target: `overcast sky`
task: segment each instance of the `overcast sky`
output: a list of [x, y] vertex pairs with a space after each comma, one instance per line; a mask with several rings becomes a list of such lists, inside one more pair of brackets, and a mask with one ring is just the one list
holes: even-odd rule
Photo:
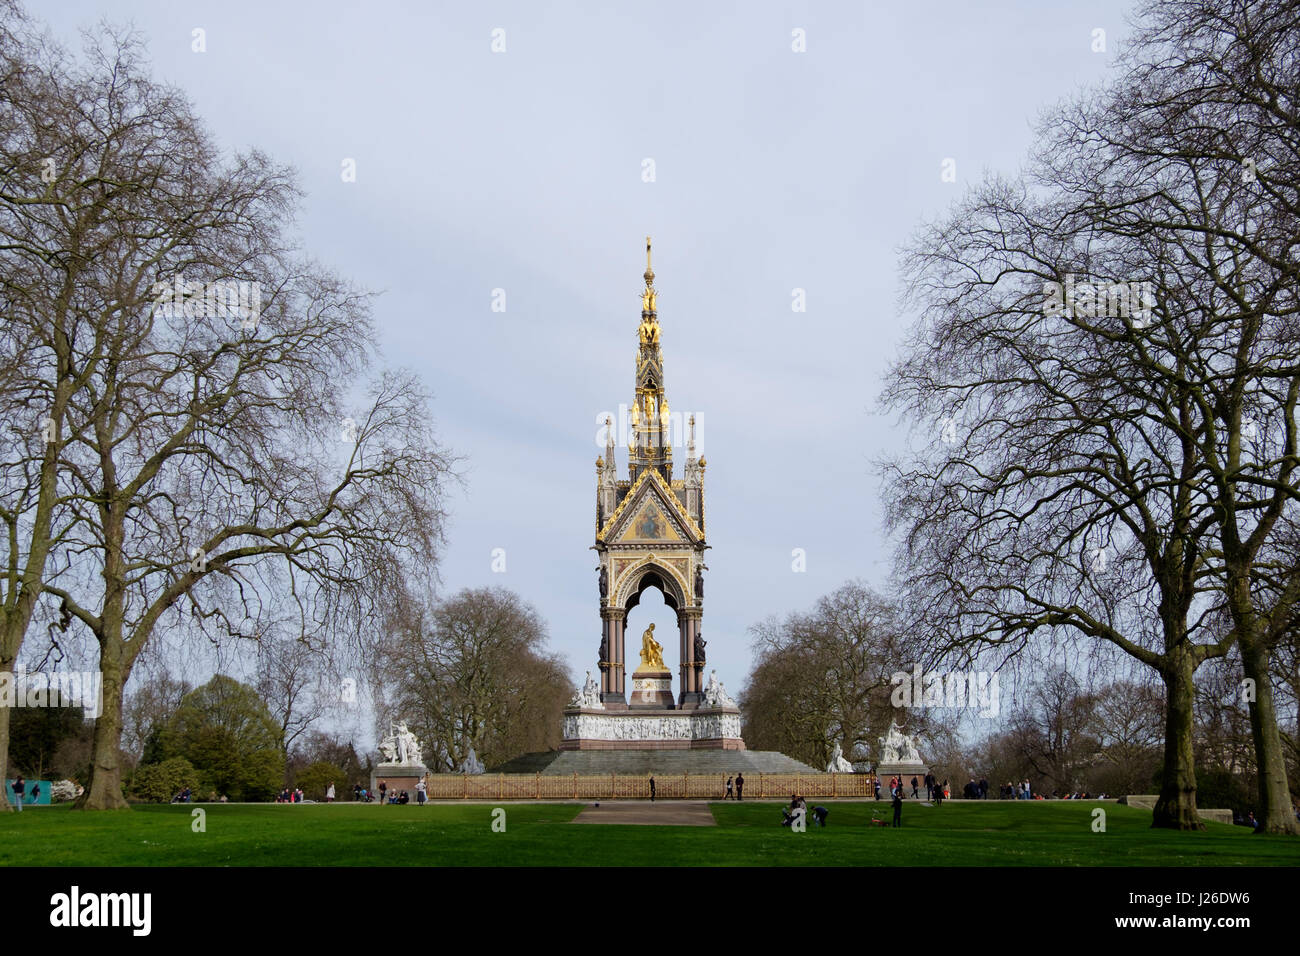
[[[576, 679], [594, 665], [600, 635], [593, 538], [597, 420], [632, 399], [645, 235], [653, 235], [667, 394], [673, 411], [698, 414], [707, 469], [708, 594], [703, 625], [711, 664], [734, 693], [750, 668], [750, 624], [803, 607], [852, 577], [883, 587], [889, 571], [873, 457], [901, 439], [894, 421], [873, 414], [882, 373], [908, 320], [898, 312], [898, 246], [986, 171], [1015, 172], [1027, 152], [1037, 112], [1081, 87], [1102, 80], [1124, 42], [1128, 2], [730, 3], [124, 3], [98, 1], [28, 4], [66, 44], [102, 16], [140, 29], [160, 77], [186, 90], [224, 148], [258, 147], [298, 169], [306, 197], [300, 228], [305, 249], [362, 285], [382, 292], [375, 310], [388, 362], [417, 368], [434, 392], [440, 438], [464, 460], [465, 484], [452, 498], [443, 590], [504, 584], [538, 607]], [[651, 621], [672, 635], [675, 619], [651, 591], [627, 624], [635, 636]], [[792, 311], [794, 289], [806, 290], [806, 313]], [[494, 548], [505, 549], [505, 573], [492, 572]], [[792, 571], [794, 548], [806, 551], [806, 572]], [[343, 160], [355, 160], [356, 182], [343, 182]], [[955, 161], [956, 183], [942, 181], [942, 163]], [[505, 312], [492, 311], [494, 289], [505, 290]], [[1096, 28], [1105, 30], [1105, 52], [1093, 52]]]

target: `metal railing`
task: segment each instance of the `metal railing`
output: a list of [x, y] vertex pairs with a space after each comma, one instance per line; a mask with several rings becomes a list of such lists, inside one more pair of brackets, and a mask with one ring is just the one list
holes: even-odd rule
[[[428, 799], [529, 799], [533, 800], [582, 799], [649, 799], [649, 775], [579, 774], [550, 775], [536, 774], [430, 774], [426, 779]], [[874, 797], [874, 775], [847, 773], [756, 773], [745, 777], [744, 796], [751, 799], [786, 798], [794, 794], [810, 797]], [[656, 799], [723, 799], [726, 793], [727, 774], [655, 774]]]

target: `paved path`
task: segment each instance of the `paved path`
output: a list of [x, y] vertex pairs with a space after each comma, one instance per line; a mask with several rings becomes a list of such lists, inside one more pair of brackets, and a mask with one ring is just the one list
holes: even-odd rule
[[589, 824], [626, 824], [700, 826], [717, 826], [706, 801], [691, 801], [675, 800], [659, 802], [621, 801], [601, 802], [599, 806], [589, 805], [573, 819], [572, 823]]

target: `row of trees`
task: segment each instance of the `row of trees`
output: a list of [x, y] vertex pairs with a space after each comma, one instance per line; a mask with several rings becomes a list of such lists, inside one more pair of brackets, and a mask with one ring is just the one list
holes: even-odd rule
[[[1000, 722], [1000, 729], [968, 747], [951, 748], [936, 755], [937, 773], [961, 785], [966, 779], [986, 777], [994, 787], [1027, 779], [1038, 794], [1105, 793], [1112, 795], [1147, 792], [1160, 781], [1163, 761], [1164, 698], [1158, 686], [1122, 680], [1094, 688], [1066, 670], [1051, 671], [1029, 688], [1019, 706]], [[1198, 801], [1203, 805], [1229, 808], [1242, 815], [1256, 807], [1257, 773], [1247, 710], [1239, 697], [1240, 662], [1220, 659], [1197, 672], [1194, 735]], [[1300, 782], [1300, 763], [1292, 757], [1287, 762], [1289, 779]]]
[[[200, 633], [212, 640], [259, 636], [287, 613], [297, 633], [364, 650], [388, 595], [402, 588], [428, 589], [441, 543], [443, 490], [453, 463], [432, 437], [427, 395], [415, 376], [378, 364], [369, 297], [300, 252], [290, 235], [298, 194], [291, 172], [257, 151], [228, 155], [214, 144], [183, 95], [151, 78], [135, 36], [102, 29], [78, 60], [41, 35], [13, 0], [0, 0], [0, 418], [0, 671], [9, 673], [33, 633], [56, 644], [88, 636], [103, 676], [103, 713], [94, 723], [90, 777], [79, 806], [95, 810], [122, 807], [123, 692], [141, 655], [162, 631]], [[0, 778], [7, 768], [10, 711], [0, 707]], [[229, 289], [256, 289], [256, 295], [222, 296]]]
[[1281, 656], [1293, 661], [1300, 593], [1296, 404], [1300, 394], [1300, 123], [1300, 8], [1287, 0], [1174, 0], [1147, 4], [1116, 82], [1050, 112], [1039, 127], [1040, 147], [1021, 176], [983, 182], [942, 219], [922, 229], [906, 253], [907, 304], [920, 316], [888, 377], [883, 404], [916, 426], [911, 448], [883, 462], [890, 529], [902, 543], [898, 568], [906, 615], [936, 662], [1014, 655], [1032, 646], [1117, 651], [1162, 682], [1165, 697], [1162, 774], [1155, 826], [1196, 829], [1196, 674], [1206, 662], [1232, 654], [1240, 664], [1239, 690], [1247, 700], [1258, 783], [1256, 807], [1267, 833], [1296, 833], [1273, 680]]
[[[1123, 657], [1097, 655], [1069, 669], [1026, 650], [1008, 659], [999, 675], [997, 700], [959, 695], [956, 700], [900, 699], [896, 675], [914, 678], [913, 664], [931, 648], [926, 635], [909, 632], [895, 602], [854, 581], [817, 601], [812, 609], [753, 626], [755, 665], [740, 696], [746, 742], [753, 748], [779, 750], [816, 767], [826, 767], [836, 744], [857, 764], [879, 761], [878, 740], [894, 721], [916, 737], [933, 772], [960, 787], [969, 779], [987, 778], [994, 788], [1028, 779], [1036, 793], [1148, 793], [1163, 780], [1167, 700], [1159, 682], [1144, 678], [1142, 668], [1125, 667]], [[1212, 804], [1240, 811], [1257, 808], [1259, 771], [1247, 703], [1241, 691], [1242, 661], [1231, 652], [1198, 669], [1193, 681], [1192, 742], [1197, 788]], [[1288, 748], [1284, 771], [1300, 794], [1300, 759], [1294, 746], [1300, 725], [1300, 703], [1292, 676], [1279, 661], [1271, 682], [1296, 716], [1283, 727]]]
[[[368, 781], [377, 753], [359, 754], [352, 741], [321, 730], [355, 716], [364, 691], [370, 689], [381, 734], [387, 731], [387, 714], [400, 713], [423, 743], [425, 761], [433, 772], [457, 771], [472, 751], [486, 764], [496, 765], [524, 753], [554, 748], [559, 742], [560, 713], [574, 690], [563, 663], [546, 649], [546, 632], [537, 611], [507, 589], [466, 590], [439, 602], [417, 602], [402, 594], [384, 624], [386, 636], [361, 687], [347, 685], [310, 643], [264, 638], [257, 646], [256, 666], [248, 683], [219, 673], [198, 688], [164, 670], [148, 674], [125, 699], [120, 759], [127, 791], [147, 800], [168, 798], [187, 785], [201, 794], [218, 793], [233, 799], [267, 799], [286, 784], [302, 786], [309, 795], [322, 796], [330, 781], [341, 787]], [[50, 771], [81, 781], [89, 779], [93, 723], [71, 708], [27, 708], [14, 713], [11, 738], [13, 766], [36, 778]]]

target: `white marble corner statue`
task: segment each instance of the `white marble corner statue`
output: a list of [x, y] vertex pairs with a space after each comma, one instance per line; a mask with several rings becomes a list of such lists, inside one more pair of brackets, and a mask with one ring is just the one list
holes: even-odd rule
[[880, 745], [880, 764], [922, 764], [921, 758], [913, 740], [910, 736], [903, 734], [896, 723], [891, 722], [891, 726], [887, 736], [878, 738]]
[[704, 704], [709, 707], [721, 707], [732, 708], [736, 707], [735, 701], [726, 693], [724, 685], [718, 680], [715, 668], [712, 672], [704, 694]]
[[570, 707], [604, 710], [604, 706], [600, 699], [600, 693], [598, 684], [592, 677], [589, 669], [586, 673], [586, 679], [582, 688], [575, 693], [570, 702]]
[[827, 773], [849, 773], [853, 772], [852, 764], [844, 757], [840, 743], [836, 741], [831, 759], [826, 769]]
[[463, 774], [476, 775], [485, 773], [485, 768], [483, 764], [477, 757], [474, 749], [471, 747], [470, 751], [460, 765], [459, 772]]
[[422, 749], [417, 739], [405, 722], [399, 722], [394, 729], [390, 723], [390, 734], [380, 742], [379, 749], [385, 758], [384, 763], [402, 765], [422, 765]]

